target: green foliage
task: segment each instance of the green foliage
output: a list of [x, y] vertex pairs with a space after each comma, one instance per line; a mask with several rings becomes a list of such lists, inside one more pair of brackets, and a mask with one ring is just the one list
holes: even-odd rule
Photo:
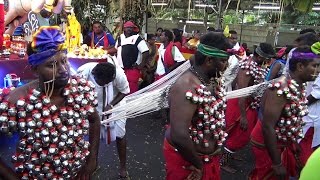
[[108, 17], [109, 8], [108, 3], [103, 4], [98, 0], [99, 1], [83, 0], [73, 0], [72, 3], [73, 8], [74, 6], [74, 11], [78, 21], [79, 21], [82, 27], [82, 28], [85, 32], [89, 30], [91, 28], [91, 24], [93, 21], [97, 21], [104, 22]]

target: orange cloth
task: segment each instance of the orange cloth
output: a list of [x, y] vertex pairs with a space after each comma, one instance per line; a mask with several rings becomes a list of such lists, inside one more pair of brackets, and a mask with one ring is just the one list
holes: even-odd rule
[[[260, 120], [259, 119], [251, 134], [252, 148], [255, 159], [255, 167], [251, 172], [249, 176], [250, 180], [275, 180], [279, 179], [273, 174], [272, 164], [272, 161], [267, 150], [264, 146], [264, 139], [262, 131], [262, 124]], [[287, 171], [287, 175], [286, 180], [290, 177], [288, 176], [293, 177], [297, 176], [296, 161], [294, 154], [294, 147], [292, 143], [285, 146], [283, 144], [279, 143], [278, 149], [281, 154], [281, 160], [283, 165], [286, 169]]]
[[247, 145], [250, 141], [250, 138], [251, 132], [257, 122], [258, 116], [257, 110], [249, 108], [248, 105], [249, 105], [249, 101], [247, 102], [246, 107], [246, 112], [248, 123], [248, 128], [245, 132], [241, 129], [240, 128], [240, 121], [241, 115], [239, 106], [238, 102], [240, 101], [237, 99], [231, 99], [227, 101], [226, 116], [226, 130], [228, 134], [228, 136], [226, 142], [226, 147], [232, 151], [236, 151], [242, 148]]
[[[164, 157], [166, 162], [165, 166], [166, 170], [166, 180], [182, 180], [186, 179], [191, 172], [190, 170], [187, 170], [182, 167], [185, 166], [189, 166], [192, 164], [185, 160], [184, 160], [182, 156], [176, 151], [175, 152], [175, 148], [170, 145], [166, 139], [164, 141], [163, 149]], [[220, 162], [219, 164], [220, 157], [221, 156], [217, 155], [210, 158], [210, 162], [208, 163], [204, 163], [203, 168], [203, 173], [202, 180], [220, 180]]]

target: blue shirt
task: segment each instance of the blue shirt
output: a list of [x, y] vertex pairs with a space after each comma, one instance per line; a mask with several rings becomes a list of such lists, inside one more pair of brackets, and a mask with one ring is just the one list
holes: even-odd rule
[[[93, 41], [95, 46], [97, 47], [102, 46], [104, 46], [104, 41], [103, 37], [105, 36], [103, 36], [99, 38], [96, 36], [94, 36], [94, 41]], [[115, 45], [115, 41], [113, 37], [110, 33], [106, 33], [107, 39], [108, 37], [109, 46], [113, 46]], [[90, 32], [89, 35], [92, 39], [92, 32]]]

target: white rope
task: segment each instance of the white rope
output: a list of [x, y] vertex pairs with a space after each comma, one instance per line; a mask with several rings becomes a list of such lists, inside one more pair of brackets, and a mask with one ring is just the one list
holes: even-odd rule
[[[113, 114], [107, 119], [101, 122], [104, 124], [121, 119], [125, 119], [132, 118], [140, 116], [154, 112], [164, 108], [168, 107], [168, 100], [167, 95], [170, 87], [183, 73], [189, 69], [190, 65], [189, 61], [187, 61], [170, 73], [159, 80], [144, 88], [124, 98], [125, 103], [120, 106], [116, 106], [112, 109], [103, 113], [104, 115], [108, 115]], [[227, 92], [226, 99], [231, 99], [235, 98], [244, 97], [256, 94], [262, 94], [267, 87], [270, 82], [265, 82], [260, 84], [237, 90], [229, 92]]]

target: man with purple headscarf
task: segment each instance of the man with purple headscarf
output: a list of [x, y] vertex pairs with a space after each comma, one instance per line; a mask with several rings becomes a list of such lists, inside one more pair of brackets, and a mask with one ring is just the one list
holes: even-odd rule
[[[16, 150], [12, 157], [14, 170], [7, 166], [5, 162], [0, 159], [0, 179], [73, 179], [77, 178], [84, 179], [89, 179], [92, 174], [96, 169], [99, 144], [100, 126], [100, 119], [95, 107], [97, 105], [96, 94], [94, 91], [94, 85], [83, 79], [70, 76], [70, 68], [66, 56], [66, 51], [63, 45], [64, 39], [58, 27], [42, 27], [33, 35], [33, 40], [29, 49], [29, 62], [33, 72], [38, 75], [38, 79], [14, 90], [4, 97], [0, 94], [0, 133], [11, 134], [15, 132], [19, 132], [19, 141], [17, 145]], [[89, 133], [89, 142], [84, 138]]]
[[249, 179], [284, 179], [297, 178], [299, 173], [297, 170], [302, 169], [301, 159], [299, 157], [299, 153], [301, 152], [301, 148], [298, 142], [304, 136], [303, 129], [304, 121], [301, 119], [308, 114], [307, 103], [307, 99], [305, 91], [305, 82], [315, 80], [319, 73], [320, 57], [317, 52], [313, 50], [310, 46], [296, 48], [292, 53], [289, 63], [289, 69], [287, 73], [270, 83], [262, 98], [259, 113], [259, 119], [251, 133], [251, 141], [254, 157], [255, 155], [255, 168], [251, 173]]

